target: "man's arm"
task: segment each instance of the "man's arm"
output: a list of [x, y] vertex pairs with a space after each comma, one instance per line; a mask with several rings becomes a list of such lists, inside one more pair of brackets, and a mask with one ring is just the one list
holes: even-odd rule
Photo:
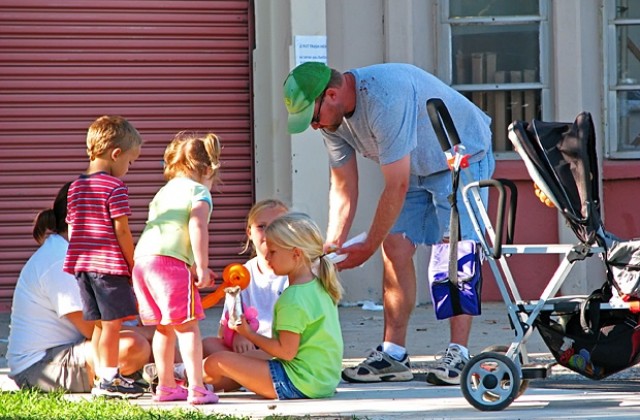
[[78, 311], [74, 312], [71, 312], [63, 316], [68, 319], [85, 338], [91, 339], [95, 323], [94, 321], [86, 321], [83, 319], [83, 315], [82, 311]]
[[341, 269], [346, 269], [359, 266], [369, 259], [376, 251], [386, 237], [396, 221], [399, 215], [404, 203], [409, 184], [410, 170], [410, 156], [407, 155], [397, 161], [380, 167], [384, 178], [385, 184], [384, 188], [379, 199], [375, 215], [371, 225], [365, 242], [342, 249], [341, 252], [349, 254], [348, 258], [337, 266]]
[[329, 196], [329, 218], [326, 239], [328, 244], [334, 244], [340, 247], [345, 240], [351, 227], [356, 210], [358, 197], [358, 172], [356, 156], [352, 154], [348, 161], [339, 167], [331, 168], [330, 172], [331, 178]]
[[[74, 311], [63, 316], [70, 321], [83, 336], [88, 339], [91, 339], [96, 321], [88, 321], [84, 320], [82, 311]], [[155, 326], [145, 326], [141, 325], [135, 326], [131, 326], [122, 324], [121, 331], [132, 331], [146, 338], [151, 343], [155, 330]]]

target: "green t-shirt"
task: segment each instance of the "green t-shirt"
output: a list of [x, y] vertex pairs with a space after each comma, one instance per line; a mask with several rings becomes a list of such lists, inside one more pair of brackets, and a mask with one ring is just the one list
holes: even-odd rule
[[277, 337], [279, 331], [286, 330], [300, 335], [300, 343], [297, 355], [290, 361], [281, 361], [290, 380], [303, 394], [310, 398], [319, 398], [328, 397], [334, 394], [341, 376], [343, 349], [343, 342], [337, 306], [324, 289], [317, 278], [312, 281], [299, 285], [291, 285], [283, 291], [274, 308], [273, 336]]
[[203, 185], [188, 178], [177, 177], [171, 180], [159, 190], [149, 205], [149, 213], [145, 228], [139, 240], [134, 253], [134, 258], [153, 255], [171, 256], [185, 262], [190, 266], [195, 262], [188, 227], [192, 207], [200, 201], [206, 201], [209, 205], [209, 219], [213, 205], [210, 191]]

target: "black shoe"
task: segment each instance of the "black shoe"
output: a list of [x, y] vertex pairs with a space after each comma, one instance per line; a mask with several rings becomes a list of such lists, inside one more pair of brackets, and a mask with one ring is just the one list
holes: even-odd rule
[[91, 392], [95, 396], [102, 396], [110, 398], [121, 398], [126, 399], [133, 398], [137, 398], [143, 395], [145, 391], [141, 386], [123, 377], [119, 373], [112, 380], [108, 381], [103, 379], [98, 382]]
[[151, 392], [151, 384], [148, 383], [145, 379], [143, 375], [143, 370], [141, 369], [128, 376], [122, 378], [126, 379], [124, 380], [129, 380], [129, 382], [132, 382], [145, 390], [145, 392]]

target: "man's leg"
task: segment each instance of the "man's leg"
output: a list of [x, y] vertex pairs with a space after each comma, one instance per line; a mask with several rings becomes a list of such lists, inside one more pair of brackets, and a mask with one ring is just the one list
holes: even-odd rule
[[383, 260], [384, 264], [383, 287], [384, 313], [384, 341], [390, 342], [403, 347], [405, 346], [409, 319], [416, 302], [416, 275], [412, 257], [415, 251], [415, 246], [401, 234], [392, 234], [387, 237], [383, 243]]
[[450, 318], [450, 331], [451, 343], [460, 345], [468, 348], [468, 341], [471, 329], [472, 323], [472, 317], [468, 315], [461, 315]]
[[149, 363], [151, 356], [151, 346], [147, 338], [136, 331], [128, 330], [121, 330], [119, 337], [119, 352], [118, 363], [119, 369], [122, 375], [128, 376], [142, 369], [145, 364]]
[[404, 354], [394, 358], [380, 346], [377, 350], [372, 351], [368, 358], [357, 366], [343, 370], [342, 376], [346, 381], [355, 382], [406, 381], [413, 379], [408, 356], [404, 349], [409, 319], [416, 300], [416, 276], [412, 258], [415, 251], [415, 246], [401, 234], [391, 234], [385, 240], [382, 245], [384, 266], [383, 283], [384, 321], [384, 341], [386, 346], [393, 345], [395, 349]]
[[[472, 321], [471, 316], [465, 315], [450, 318], [450, 346], [441, 354], [436, 366], [427, 370], [427, 382], [437, 385], [456, 385], [460, 383], [460, 373], [469, 359], [468, 344]], [[471, 164], [464, 175], [465, 183], [469, 175], [472, 180], [480, 180], [490, 178], [495, 167], [495, 163], [490, 149], [484, 159], [479, 162]], [[460, 188], [458, 196], [461, 235], [463, 239], [477, 240], [476, 234], [465, 206], [460, 205], [463, 201]], [[488, 188], [480, 189], [480, 194], [485, 207], [488, 207]], [[439, 195], [434, 194], [434, 199], [444, 202]]]

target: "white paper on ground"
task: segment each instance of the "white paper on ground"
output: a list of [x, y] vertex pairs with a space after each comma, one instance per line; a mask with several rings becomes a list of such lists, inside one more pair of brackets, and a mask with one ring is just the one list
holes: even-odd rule
[[363, 301], [362, 304], [362, 308], [363, 310], [376, 311], [382, 311], [383, 309], [383, 305], [376, 304], [375, 302], [371, 301]]

